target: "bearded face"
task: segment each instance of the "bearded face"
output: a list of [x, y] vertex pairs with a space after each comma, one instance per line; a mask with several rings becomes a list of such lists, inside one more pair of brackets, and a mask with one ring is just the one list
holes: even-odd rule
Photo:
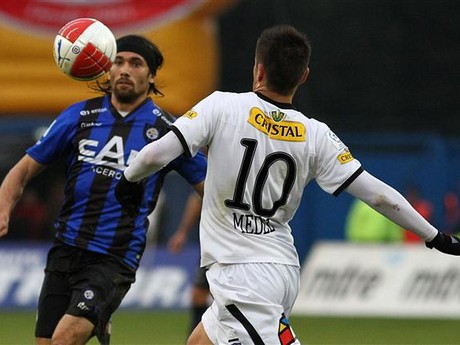
[[145, 99], [149, 93], [150, 83], [154, 81], [148, 66], [143, 57], [138, 54], [130, 52], [119, 52], [117, 56], [110, 72], [110, 81], [112, 94], [120, 103], [129, 104], [136, 103], [136, 101]]

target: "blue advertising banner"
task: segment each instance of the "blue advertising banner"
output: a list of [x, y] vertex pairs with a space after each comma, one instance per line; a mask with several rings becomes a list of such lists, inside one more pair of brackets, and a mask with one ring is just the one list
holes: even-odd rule
[[[190, 294], [194, 276], [199, 263], [199, 250], [197, 246], [187, 247], [178, 255], [171, 254], [165, 247], [148, 247], [141, 261], [136, 280], [121, 306], [123, 308], [159, 309], [184, 309], [189, 306]], [[21, 308], [26, 309], [35, 308], [44, 276], [44, 269], [46, 262], [46, 257], [50, 244], [36, 244], [1, 241], [0, 246], [0, 260], [2, 264], [0, 270], [0, 309]]]

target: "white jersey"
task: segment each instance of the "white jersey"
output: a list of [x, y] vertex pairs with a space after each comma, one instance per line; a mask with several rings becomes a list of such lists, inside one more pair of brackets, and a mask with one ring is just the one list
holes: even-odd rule
[[207, 266], [215, 262], [223, 264], [236, 263], [267, 262], [300, 266], [289, 223], [299, 206], [304, 189], [308, 182], [315, 178], [321, 188], [330, 194], [337, 194], [356, 178], [362, 170], [359, 162], [353, 158], [347, 147], [324, 123], [308, 118], [288, 104], [280, 104], [254, 92], [236, 93], [214, 92], [175, 122], [173, 130], [179, 137], [186, 152], [195, 155], [200, 148], [208, 146], [208, 165], [200, 226], [201, 266]]

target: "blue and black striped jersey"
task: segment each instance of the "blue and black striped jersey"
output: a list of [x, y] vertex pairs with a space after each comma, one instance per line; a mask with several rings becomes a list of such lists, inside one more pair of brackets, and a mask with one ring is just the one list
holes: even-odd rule
[[44, 134], [27, 152], [33, 159], [46, 166], [64, 155], [66, 162], [65, 200], [55, 223], [56, 233], [56, 241], [95, 252], [112, 255], [119, 258], [126, 264], [136, 269], [146, 244], [146, 233], [148, 225], [147, 216], [154, 209], [164, 177], [170, 170], [175, 170], [192, 185], [196, 184], [204, 180], [206, 172], [206, 159], [203, 153], [193, 158], [178, 157], [162, 170], [146, 179], [144, 200], [136, 217], [130, 217], [115, 198], [114, 189], [124, 170], [146, 144], [159, 138], [169, 131], [169, 125], [175, 120], [159, 108], [149, 98], [124, 118], [111, 106], [109, 95], [74, 104], [60, 114]]

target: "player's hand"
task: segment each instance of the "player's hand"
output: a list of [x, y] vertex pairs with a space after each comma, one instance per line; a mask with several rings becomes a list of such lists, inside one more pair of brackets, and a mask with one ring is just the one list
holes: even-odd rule
[[167, 246], [170, 251], [174, 254], [181, 252], [184, 246], [187, 241], [187, 233], [183, 231], [177, 231], [171, 238], [168, 242]]
[[143, 199], [144, 191], [144, 186], [141, 181], [137, 182], [131, 182], [127, 180], [123, 173], [122, 177], [118, 183], [115, 188], [115, 196], [119, 203], [128, 211], [131, 216], [135, 216], [137, 213]]
[[431, 249], [435, 248], [441, 252], [448, 254], [455, 255], [460, 255], [460, 239], [455, 236], [445, 234], [439, 231], [437, 235], [431, 242], [426, 242], [426, 246]]

